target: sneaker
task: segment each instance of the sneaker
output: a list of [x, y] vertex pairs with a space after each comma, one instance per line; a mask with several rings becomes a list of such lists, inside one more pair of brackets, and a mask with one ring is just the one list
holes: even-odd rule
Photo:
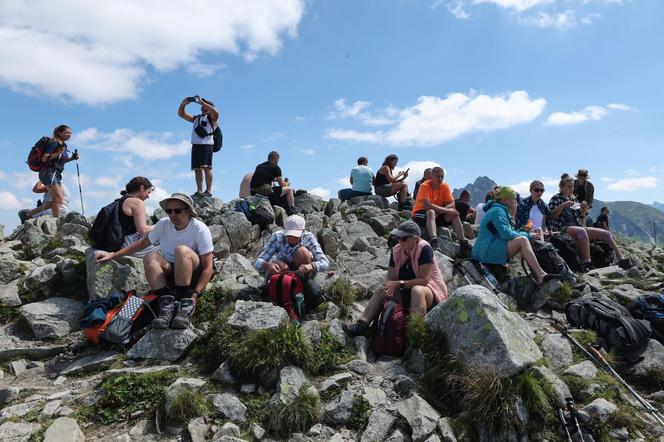
[[468, 242], [467, 240], [463, 240], [465, 241], [460, 241], [459, 256], [462, 258], [469, 258], [471, 255], [472, 247]]
[[633, 265], [633, 264], [629, 258], [624, 258], [618, 261], [618, 265], [621, 269], [625, 270], [629, 270]]
[[29, 212], [29, 210], [23, 209], [18, 212], [18, 215], [22, 224], [26, 221], [28, 220], [27, 212]]
[[206, 191], [201, 194], [205, 197], [210, 197], [212, 196], [211, 192], [207, 191]]
[[159, 316], [152, 321], [152, 327], [159, 329], [167, 329], [173, 317], [175, 306], [174, 297], [170, 295], [164, 295], [159, 297]]
[[187, 329], [190, 325], [190, 319], [195, 309], [195, 303], [192, 298], [184, 298], [180, 300], [179, 307], [177, 314], [173, 318], [171, 324], [171, 328], [176, 329]]
[[202, 192], [198, 192], [198, 191], [194, 193], [190, 196], [193, 198], [199, 198], [204, 196], [204, 193]]
[[359, 320], [351, 325], [344, 324], [344, 330], [350, 337], [363, 336], [367, 333], [369, 329], [369, 325], [363, 321]]

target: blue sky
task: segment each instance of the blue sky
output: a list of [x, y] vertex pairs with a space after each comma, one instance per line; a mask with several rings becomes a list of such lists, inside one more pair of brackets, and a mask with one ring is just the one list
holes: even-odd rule
[[[214, 194], [227, 202], [237, 196], [240, 179], [274, 149], [281, 153], [281, 168], [295, 186], [326, 196], [335, 195], [359, 155], [369, 156], [370, 166], [377, 170], [386, 154], [398, 153], [401, 166], [410, 167], [413, 182], [431, 162], [445, 166], [449, 184], [459, 188], [482, 174], [524, 190], [531, 179], [544, 179], [550, 197], [561, 173], [588, 168], [599, 200], [664, 201], [663, 104], [664, 55], [661, 27], [664, 3], [654, 0], [409, 0], [343, 1], [258, 0], [206, 2], [103, 0], [84, 2], [77, 0], [4, 0], [0, 9], [0, 102], [0, 145], [4, 152], [0, 165], [0, 222], [10, 231], [18, 223], [17, 210], [32, 205], [37, 198], [30, 190], [37, 177], [24, 163], [31, 144], [63, 122], [75, 131], [69, 148], [79, 148], [82, 186], [87, 216], [112, 200], [131, 177], [143, 174], [159, 185], [148, 205], [149, 209], [170, 192], [195, 190], [190, 164], [190, 125], [175, 115], [181, 98], [197, 93], [214, 101], [220, 111], [225, 146], [214, 158]], [[75, 163], [70, 163], [64, 173], [73, 209], [80, 209]]]

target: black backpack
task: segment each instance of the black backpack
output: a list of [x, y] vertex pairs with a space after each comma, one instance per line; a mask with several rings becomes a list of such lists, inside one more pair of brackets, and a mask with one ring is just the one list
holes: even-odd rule
[[664, 344], [664, 294], [657, 295], [653, 294], [651, 295], [644, 295], [640, 296], [633, 301], [630, 307], [630, 311], [635, 318], [649, 321], [655, 338]]
[[531, 243], [533, 251], [540, 266], [546, 273], [553, 274], [559, 274], [563, 276], [563, 278], [571, 281], [574, 280], [574, 275], [565, 261], [557, 252], [555, 247], [551, 243], [539, 240], [532, 240]]
[[613, 250], [609, 244], [605, 242], [601, 241], [591, 241], [590, 244], [590, 251], [592, 263], [596, 268], [600, 268], [605, 267], [612, 265], [614, 259], [614, 255]]
[[251, 211], [249, 218], [248, 218], [252, 225], [258, 225], [261, 231], [265, 230], [268, 226], [274, 222], [274, 217], [264, 206], [260, 206]]
[[571, 270], [575, 272], [583, 272], [583, 268], [577, 249], [576, 241], [569, 235], [565, 233], [551, 235], [550, 242], [556, 249], [561, 258], [565, 261]]
[[90, 236], [91, 244], [95, 249], [114, 252], [121, 248], [124, 236], [122, 227], [119, 220], [119, 214], [121, 203], [127, 198], [123, 197], [116, 200], [101, 209], [96, 217], [89, 234]]
[[[199, 137], [204, 138], [210, 135], [214, 136], [213, 137], [213, 152], [218, 152], [222, 148], [223, 140], [223, 134], [218, 123], [216, 128], [211, 132], [207, 132], [207, 129], [200, 124], [199, 123], [200, 119], [203, 115], [203, 114], [195, 116], [194, 127], [194, 131]], [[208, 116], [208, 123], [211, 124]]]
[[621, 305], [607, 298], [580, 298], [565, 305], [565, 311], [567, 319], [571, 325], [591, 330], [596, 332], [603, 347], [609, 350], [614, 350], [618, 353], [624, 355], [632, 354], [646, 345], [651, 335], [651, 328], [649, 322], [645, 320], [636, 319]]

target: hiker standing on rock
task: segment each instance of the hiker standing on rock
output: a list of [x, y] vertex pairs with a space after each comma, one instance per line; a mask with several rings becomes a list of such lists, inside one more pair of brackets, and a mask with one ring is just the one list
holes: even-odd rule
[[[191, 197], [208, 197], [212, 196], [211, 192], [213, 179], [212, 168], [212, 161], [214, 142], [213, 134], [218, 125], [219, 114], [212, 102], [197, 96], [183, 98], [178, 110], [178, 116], [193, 124], [191, 139], [192, 146], [191, 159], [191, 169], [194, 170], [197, 190]], [[185, 112], [185, 106], [190, 103], [198, 103], [201, 107], [201, 115], [193, 116]], [[205, 180], [206, 190], [202, 192], [203, 176], [205, 174]]]
[[154, 328], [168, 328], [183, 329], [188, 327], [198, 298], [211, 278], [213, 270], [212, 252], [214, 248], [210, 230], [198, 217], [191, 198], [183, 193], [175, 193], [160, 202], [161, 207], [169, 217], [160, 219], [148, 236], [114, 253], [98, 251], [95, 258], [98, 263], [125, 256], [152, 245], [160, 244], [161, 251], [147, 254], [143, 259], [146, 277], [153, 293], [159, 297], [159, 314], [152, 324]]
[[[53, 137], [49, 139], [45, 147], [41, 161], [43, 164], [38, 176], [41, 183], [46, 187], [46, 191], [50, 196], [50, 205], [45, 205], [40, 207], [40, 211], [50, 208], [54, 218], [59, 218], [60, 214], [60, 208], [63, 202], [64, 198], [62, 187], [62, 175], [66, 163], [79, 159], [78, 153], [73, 153], [70, 157], [66, 142], [72, 137], [72, 131], [70, 127], [66, 125], [60, 125], [55, 128], [53, 132]], [[18, 213], [22, 223], [29, 218], [26, 213]]]

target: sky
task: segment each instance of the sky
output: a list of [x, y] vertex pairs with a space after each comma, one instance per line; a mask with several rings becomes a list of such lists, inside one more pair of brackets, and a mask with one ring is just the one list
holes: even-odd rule
[[[389, 153], [399, 155], [399, 168], [409, 168], [411, 185], [429, 165], [442, 164], [451, 187], [462, 187], [482, 175], [526, 193], [530, 180], [543, 179], [548, 197], [556, 192], [559, 175], [588, 168], [597, 198], [604, 201], [633, 200], [648, 203], [664, 200], [664, 87], [664, 50], [661, 27], [664, 3], [658, 0], [265, 0], [176, 1], [172, 0], [0, 0], [0, 150], [0, 221], [8, 235], [18, 223], [17, 210], [32, 207], [39, 197], [30, 191], [38, 176], [24, 164], [31, 146], [60, 123], [71, 126], [74, 134], [68, 145], [80, 152], [78, 177], [75, 161], [67, 165], [64, 178], [73, 210], [81, 210], [79, 179], [86, 215], [92, 215], [114, 199], [132, 176], [147, 176], [157, 187], [147, 203], [149, 213], [172, 191], [195, 192], [195, 183], [190, 167], [191, 124], [176, 115], [181, 99], [196, 94], [213, 101], [219, 111], [225, 146], [213, 156], [214, 195], [227, 202], [237, 197], [241, 178], [276, 149], [281, 155], [280, 166], [294, 186], [328, 198], [347, 185], [349, 173], [359, 156], [366, 156], [375, 171]], [[198, 105], [188, 105], [188, 113], [199, 113]]]

